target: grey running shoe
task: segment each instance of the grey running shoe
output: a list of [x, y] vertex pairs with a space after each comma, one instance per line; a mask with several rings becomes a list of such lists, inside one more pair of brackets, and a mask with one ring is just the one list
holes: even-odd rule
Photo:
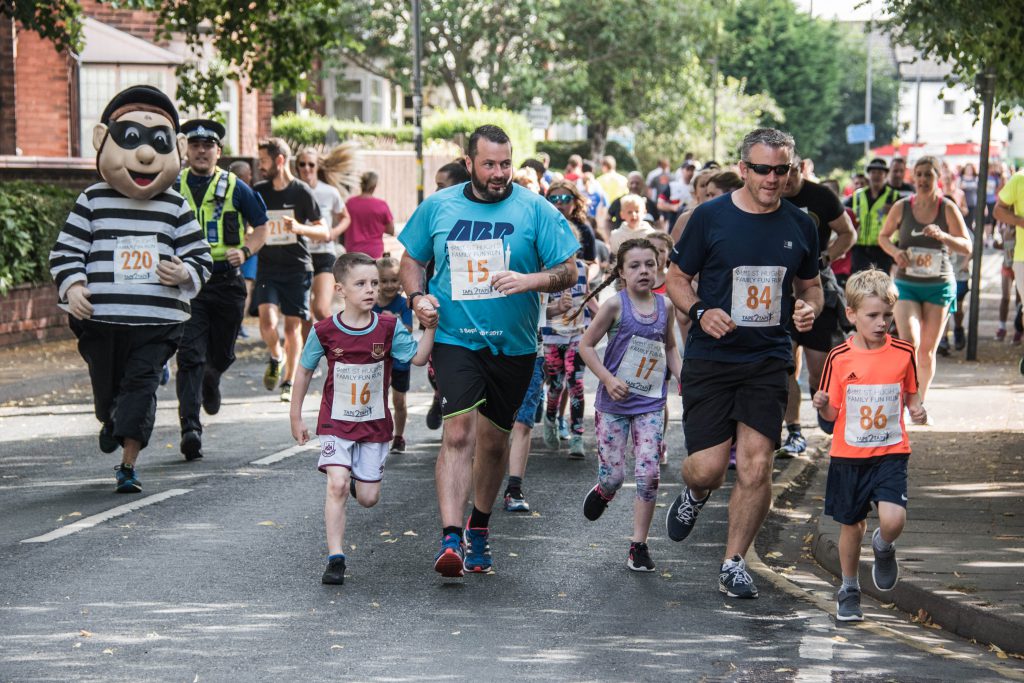
[[864, 621], [864, 616], [860, 605], [861, 591], [856, 588], [845, 588], [841, 587], [837, 593], [836, 600], [837, 609], [836, 618], [839, 621], [849, 622], [856, 621]]
[[701, 510], [710, 498], [710, 492], [702, 501], [696, 501], [692, 499], [688, 488], [684, 488], [683, 492], [678, 496], [669, 508], [666, 517], [666, 531], [670, 539], [677, 542], [684, 540], [690, 533]]
[[543, 433], [543, 438], [546, 447], [550, 449], [558, 449], [559, 447], [558, 426], [556, 420], [544, 418]]
[[876, 528], [872, 536], [872, 547], [874, 554], [874, 563], [872, 569], [873, 582], [878, 590], [888, 591], [893, 589], [899, 578], [899, 565], [896, 559], [895, 548], [893, 544], [888, 551], [880, 552], [875, 548], [875, 539], [880, 535], [880, 529]]
[[570, 436], [569, 445], [569, 457], [573, 459], [583, 459], [585, 456], [584, 452], [583, 439], [582, 435], [574, 434]]
[[782, 458], [790, 458], [802, 454], [806, 451], [807, 445], [806, 438], [798, 431], [790, 431], [783, 446], [776, 452], [776, 456]]
[[733, 564], [730, 566], [722, 565], [719, 580], [719, 591], [729, 597], [747, 599], [753, 599], [758, 597], [758, 589], [754, 584], [752, 578], [746, 570], [744, 560], [737, 554], [732, 559]]

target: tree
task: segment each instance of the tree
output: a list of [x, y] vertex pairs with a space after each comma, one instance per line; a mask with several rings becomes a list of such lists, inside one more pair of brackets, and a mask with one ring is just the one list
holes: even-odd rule
[[[747, 93], [766, 93], [772, 97], [784, 114], [786, 128], [795, 138], [798, 151], [805, 156], [816, 156], [825, 144], [840, 106], [841, 63], [835, 47], [841, 40], [836, 24], [816, 19], [797, 11], [792, 0], [742, 0], [734, 13], [726, 18], [725, 29], [727, 36], [726, 48], [720, 54], [722, 71], [726, 74], [745, 81]], [[780, 126], [783, 121], [768, 119], [767, 125]]]
[[[311, 89], [309, 75], [318, 56], [341, 47], [351, 47], [357, 44], [351, 32], [344, 30], [343, 5], [329, 0], [290, 0], [286, 3], [271, 3], [258, 0], [121, 0], [108, 3], [117, 8], [153, 11], [160, 38], [181, 36], [193, 57], [178, 71], [182, 86], [179, 97], [188, 106], [196, 106], [209, 113], [214, 113], [223, 81], [232, 75], [243, 78], [248, 87], [279, 91], [307, 91]], [[55, 2], [34, 2], [22, 0], [0, 1], [0, 13], [10, 15], [27, 28], [52, 41], [56, 49], [80, 52], [83, 46], [81, 29], [82, 7], [76, 0], [59, 0]], [[205, 67], [199, 66], [206, 45], [213, 46], [218, 60]]]
[[[533, 97], [544, 95], [546, 63], [559, 41], [559, 34], [553, 21], [558, 0], [517, 0], [513, 2], [496, 2], [492, 0], [433, 0], [421, 4], [421, 24], [424, 60], [422, 72], [425, 87], [446, 87], [457, 107], [488, 106], [517, 110], [526, 108]], [[363, 41], [345, 46], [338, 52], [341, 58], [411, 89], [413, 30], [410, 3], [406, 0], [346, 0], [346, 10], [340, 18], [348, 29], [363, 37]]]
[[[974, 88], [976, 76], [988, 70], [995, 76], [996, 110], [1007, 120], [1013, 108], [1024, 104], [1024, 82], [1020, 77], [1020, 51], [1024, 41], [1024, 0], [1004, 0], [1000, 2], [979, 2], [972, 0], [884, 0], [884, 10], [892, 17], [886, 22], [896, 41], [916, 48], [926, 56], [948, 63], [952, 68], [949, 84], [959, 83]], [[976, 113], [980, 112], [980, 91], [972, 106]]]
[[[840, 85], [840, 105], [815, 161], [819, 172], [827, 173], [835, 169], [852, 170], [863, 155], [863, 146], [859, 144], [849, 144], [846, 140], [846, 126], [863, 123], [866, 83], [866, 48], [863, 34], [846, 34], [836, 48], [842, 65]], [[891, 62], [875, 54], [872, 66], [872, 82], [871, 122], [875, 125], [875, 144], [885, 144], [897, 135], [895, 115], [899, 97], [899, 83], [896, 79]]]

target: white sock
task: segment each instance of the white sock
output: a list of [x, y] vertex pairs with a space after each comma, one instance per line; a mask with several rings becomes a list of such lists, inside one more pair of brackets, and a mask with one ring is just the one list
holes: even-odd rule
[[859, 578], [857, 576], [849, 577], [844, 575], [842, 578], [842, 588], [847, 589], [853, 589], [860, 590]]

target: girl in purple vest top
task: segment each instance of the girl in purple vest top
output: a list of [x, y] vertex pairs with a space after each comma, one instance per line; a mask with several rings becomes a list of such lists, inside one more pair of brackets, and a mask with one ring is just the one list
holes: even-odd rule
[[[655, 566], [650, 557], [646, 542], [654, 510], [660, 476], [659, 459], [664, 424], [667, 372], [678, 379], [682, 370], [673, 330], [673, 308], [662, 295], [651, 292], [657, 278], [658, 258], [656, 247], [647, 239], [630, 239], [621, 245], [616, 256], [614, 274], [587, 297], [592, 298], [611, 282], [620, 279], [626, 284], [623, 290], [603, 304], [580, 342], [579, 354], [601, 382], [597, 395], [595, 418], [599, 461], [598, 482], [585, 497], [583, 513], [591, 521], [598, 519], [623, 483], [628, 438], [632, 435], [635, 464], [636, 498], [634, 504], [634, 529], [626, 566], [633, 571], [653, 571]], [[598, 358], [594, 347], [607, 332], [608, 342], [603, 361]]]

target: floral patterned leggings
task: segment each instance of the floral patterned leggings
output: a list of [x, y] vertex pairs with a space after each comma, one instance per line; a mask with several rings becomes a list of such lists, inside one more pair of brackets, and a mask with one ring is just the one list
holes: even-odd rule
[[627, 450], [627, 440], [632, 436], [635, 463], [636, 499], [651, 503], [656, 497], [660, 479], [659, 457], [664, 423], [664, 411], [660, 409], [654, 412], [632, 415], [625, 415], [595, 411], [595, 422], [598, 448], [599, 470], [598, 474], [601, 493], [610, 498], [622, 486], [625, 476], [625, 466]]
[[547, 419], [554, 420], [557, 415], [561, 397], [567, 383], [570, 399], [570, 433], [578, 435], [583, 435], [584, 401], [584, 375], [585, 365], [578, 354], [579, 340], [563, 344], [545, 344], [545, 376], [549, 384], [546, 412]]

